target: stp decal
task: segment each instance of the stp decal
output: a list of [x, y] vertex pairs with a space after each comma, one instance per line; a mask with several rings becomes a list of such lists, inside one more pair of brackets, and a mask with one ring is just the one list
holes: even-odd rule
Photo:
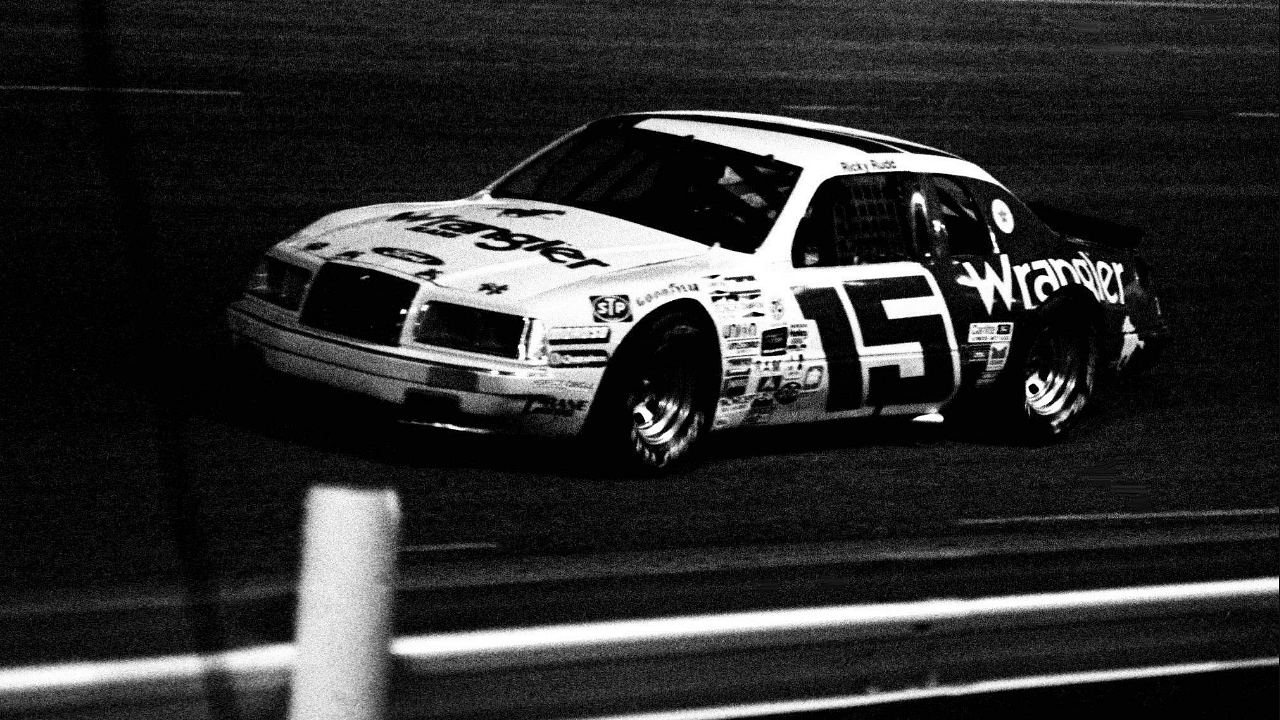
[[593, 319], [597, 322], [628, 322], [632, 320], [632, 315], [629, 296], [625, 295], [609, 295], [607, 296], [591, 296]]

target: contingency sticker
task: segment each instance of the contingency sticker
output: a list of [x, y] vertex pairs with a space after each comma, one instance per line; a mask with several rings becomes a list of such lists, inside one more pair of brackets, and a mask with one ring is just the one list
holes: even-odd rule
[[1006, 365], [1009, 349], [1009, 343], [996, 343], [991, 345], [984, 371], [976, 383], [978, 387], [989, 385], [994, 382], [996, 378]]
[[968, 343], [980, 343], [1011, 342], [1014, 323], [1003, 322], [1001, 323], [971, 323], [969, 328]]

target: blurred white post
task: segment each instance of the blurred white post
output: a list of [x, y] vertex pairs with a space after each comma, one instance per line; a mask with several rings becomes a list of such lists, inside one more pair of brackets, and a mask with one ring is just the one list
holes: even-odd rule
[[382, 720], [385, 716], [399, 518], [398, 496], [392, 488], [320, 485], [311, 487], [306, 500], [301, 574], [295, 635], [296, 654], [289, 716], [291, 720]]

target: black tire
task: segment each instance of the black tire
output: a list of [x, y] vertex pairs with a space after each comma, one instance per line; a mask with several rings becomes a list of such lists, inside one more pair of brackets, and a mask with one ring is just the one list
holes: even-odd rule
[[1006, 369], [1003, 394], [1015, 439], [1036, 443], [1048, 442], [1060, 437], [1077, 422], [1090, 402], [1094, 392], [1099, 352], [1097, 335], [1088, 308], [1079, 303], [1062, 303], [1045, 309], [1016, 344], [1011, 358], [1013, 367]]
[[695, 319], [685, 312], [666, 313], [633, 332], [620, 349], [607, 373], [592, 410], [584, 437], [594, 451], [604, 453], [605, 467], [625, 472], [651, 473], [669, 468], [679, 460], [688, 456], [698, 439], [708, 431], [717, 394], [719, 373], [717, 344], [713, 335], [701, 329]]

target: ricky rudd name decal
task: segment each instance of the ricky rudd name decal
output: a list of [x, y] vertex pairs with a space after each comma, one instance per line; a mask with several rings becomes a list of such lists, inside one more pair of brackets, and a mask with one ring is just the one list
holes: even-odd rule
[[1093, 262], [1085, 252], [1078, 252], [1079, 257], [1071, 260], [1056, 258], [1039, 260], [1012, 266], [1007, 254], [999, 255], [1000, 271], [995, 270], [990, 263], [984, 263], [984, 274], [980, 276], [971, 262], [962, 263], [967, 276], [957, 278], [959, 283], [976, 289], [984, 303], [988, 313], [992, 312], [997, 292], [1007, 309], [1012, 308], [1015, 282], [1026, 309], [1031, 309], [1048, 298], [1050, 293], [1068, 284], [1080, 284], [1093, 293], [1098, 300], [1114, 304], [1125, 304], [1123, 273], [1124, 264], [1104, 261]]
[[474, 243], [476, 247], [496, 251], [513, 251], [519, 249], [529, 252], [537, 251], [550, 262], [564, 264], [573, 269], [588, 266], [609, 267], [608, 263], [598, 259], [586, 257], [581, 250], [568, 245], [560, 240], [549, 240], [528, 234], [516, 233], [501, 227], [464, 219], [454, 214], [425, 212], [402, 212], [387, 218], [387, 222], [400, 222], [415, 223], [406, 230], [448, 238], [454, 238], [470, 235], [478, 235], [480, 239]]

